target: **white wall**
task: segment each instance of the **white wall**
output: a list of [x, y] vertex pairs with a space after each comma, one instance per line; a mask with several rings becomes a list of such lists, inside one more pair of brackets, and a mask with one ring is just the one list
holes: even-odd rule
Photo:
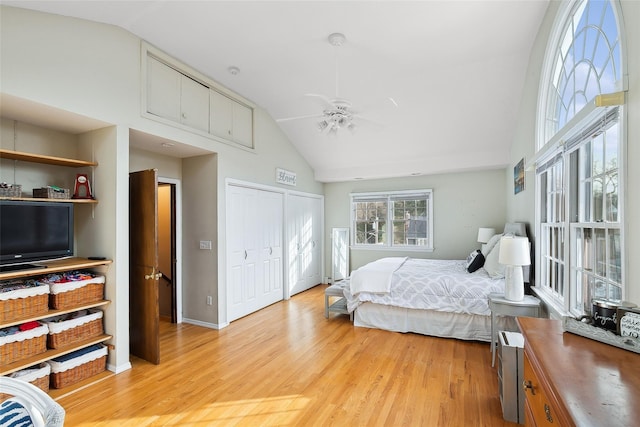
[[[224, 266], [225, 234], [224, 180], [230, 178], [275, 186], [275, 169], [279, 167], [296, 172], [298, 177], [298, 190], [321, 195], [324, 187], [313, 179], [313, 172], [264, 110], [256, 108], [256, 150], [249, 152], [207, 137], [142, 117], [141, 112], [141, 39], [117, 27], [76, 19], [2, 6], [0, 13], [1, 64], [0, 87], [3, 97], [34, 108], [23, 108], [23, 123], [42, 123], [51, 118], [38, 112], [49, 110], [81, 127], [98, 122], [111, 131], [111, 141], [88, 137], [96, 151], [103, 194], [108, 196], [99, 206], [108, 206], [109, 217], [99, 223], [107, 240], [93, 249], [103, 249], [115, 260], [110, 269], [117, 278], [113, 282], [117, 289], [111, 315], [119, 320], [112, 333], [117, 336], [116, 357], [110, 358], [115, 370], [125, 369], [128, 365], [128, 177], [130, 169], [156, 167], [166, 176], [183, 181], [183, 256], [184, 314], [186, 318], [214, 326], [224, 323], [224, 299], [218, 298], [214, 306], [205, 306], [206, 295], [224, 295]], [[171, 141], [201, 155], [179, 159], [179, 165], [162, 155], [157, 156], [134, 149], [130, 151], [130, 139], [143, 134]], [[217, 243], [216, 249], [205, 254], [193, 244], [204, 237]], [[12, 141], [11, 120], [8, 132], [3, 124], [2, 141]], [[47, 142], [56, 155], [62, 155], [54, 137]], [[7, 105], [3, 103], [0, 117], [9, 119]]]
[[395, 252], [375, 250], [350, 250], [350, 271], [382, 256], [409, 256], [421, 258], [452, 259], [465, 259], [473, 249], [477, 249], [481, 246], [476, 242], [478, 227], [493, 227], [500, 231], [504, 226], [506, 208], [504, 174], [504, 170], [491, 170], [487, 171], [431, 175], [425, 176], [378, 180], [355, 181], [325, 184], [325, 271], [330, 273], [331, 247], [331, 229], [335, 227], [350, 227], [350, 193], [360, 192], [396, 190], [433, 189], [434, 217], [434, 252]]
[[[624, 0], [620, 2], [623, 15], [626, 46], [627, 69], [629, 82], [627, 95], [626, 116], [628, 133], [627, 138], [627, 152], [625, 174], [625, 201], [624, 223], [626, 239], [624, 243], [626, 270], [626, 299], [640, 304], [640, 263], [636, 262], [640, 257], [640, 217], [640, 170], [637, 166], [640, 162], [640, 86], [640, 2], [632, 0]], [[549, 34], [559, 6], [558, 2], [551, 1], [533, 48], [527, 73], [527, 78], [520, 107], [516, 136], [511, 147], [511, 161], [514, 166], [523, 157], [528, 160], [534, 154], [535, 140], [535, 126], [538, 91], [545, 51], [548, 41]], [[505, 174], [507, 199], [507, 218], [511, 221], [526, 221], [533, 225], [535, 220], [534, 185], [534, 172], [526, 173], [526, 191], [513, 196], [513, 172], [510, 168]]]

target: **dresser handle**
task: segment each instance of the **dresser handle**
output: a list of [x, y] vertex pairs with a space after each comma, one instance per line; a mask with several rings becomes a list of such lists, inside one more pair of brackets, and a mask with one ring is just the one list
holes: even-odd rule
[[545, 402], [544, 406], [544, 410], [546, 415], [546, 418], [549, 423], [553, 423], [553, 419], [551, 413], [550, 407]]
[[528, 388], [530, 390], [532, 395], [535, 395], [535, 392], [533, 387], [531, 381], [523, 380], [523, 383], [522, 383], [524, 391], [526, 392]]

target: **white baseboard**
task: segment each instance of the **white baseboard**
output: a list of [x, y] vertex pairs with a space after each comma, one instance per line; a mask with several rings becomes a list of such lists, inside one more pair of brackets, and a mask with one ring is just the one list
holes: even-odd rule
[[183, 318], [183, 323], [187, 323], [195, 325], [213, 329], [218, 329], [218, 330], [228, 326], [230, 324], [227, 322], [223, 324], [217, 324], [195, 320], [196, 319]]

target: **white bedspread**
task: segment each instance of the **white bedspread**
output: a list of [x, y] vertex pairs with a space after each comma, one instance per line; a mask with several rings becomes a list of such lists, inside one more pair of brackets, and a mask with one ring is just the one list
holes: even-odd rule
[[482, 267], [474, 273], [468, 273], [465, 268], [467, 263], [463, 260], [438, 260], [409, 258], [396, 270], [391, 274], [391, 290], [387, 293], [375, 293], [363, 291], [355, 295], [347, 287], [344, 292], [347, 299], [349, 311], [353, 311], [360, 303], [367, 302], [416, 309], [428, 309], [446, 312], [485, 315], [490, 315], [488, 304], [488, 294], [492, 292], [504, 292], [504, 279], [492, 279]]
[[391, 289], [391, 280], [393, 273], [405, 263], [408, 257], [388, 257], [374, 261], [363, 266], [351, 273], [350, 290], [353, 295], [357, 295], [362, 292], [377, 293], [389, 293]]

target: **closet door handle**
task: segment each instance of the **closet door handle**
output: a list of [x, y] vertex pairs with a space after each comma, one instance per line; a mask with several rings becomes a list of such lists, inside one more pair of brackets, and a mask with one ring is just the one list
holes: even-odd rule
[[273, 249], [274, 248], [270, 247], [270, 251], [269, 254], [272, 255], [273, 253]]
[[248, 256], [248, 254], [246, 250], [244, 252], [244, 259], [246, 260]]

